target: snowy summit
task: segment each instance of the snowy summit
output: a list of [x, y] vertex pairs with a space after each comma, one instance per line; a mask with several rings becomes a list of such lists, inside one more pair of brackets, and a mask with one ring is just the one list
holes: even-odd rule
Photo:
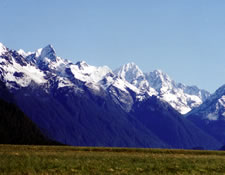
[[[40, 85], [41, 84], [47, 88], [51, 86], [61, 88], [66, 87], [77, 87], [77, 82], [83, 83], [87, 88], [91, 89], [97, 93], [102, 94], [102, 91], [111, 94], [112, 98], [117, 101], [118, 104], [128, 112], [131, 108], [132, 104], [136, 101], [141, 101], [153, 95], [167, 102], [175, 109], [183, 115], [204, 102], [210, 94], [206, 91], [199, 89], [195, 86], [186, 86], [180, 83], [177, 83], [171, 79], [168, 75], [159, 70], [147, 73], [143, 73], [139, 67], [133, 62], [122, 66], [114, 71], [112, 71], [108, 66], [97, 67], [89, 65], [84, 61], [80, 61], [75, 64], [57, 56], [55, 50], [51, 44], [34, 52], [26, 52], [21, 49], [17, 51], [7, 49], [4, 45], [0, 43], [0, 67], [4, 72], [4, 76], [2, 80], [11, 88], [27, 87], [35, 83]], [[7, 54], [7, 58], [2, 56]]]

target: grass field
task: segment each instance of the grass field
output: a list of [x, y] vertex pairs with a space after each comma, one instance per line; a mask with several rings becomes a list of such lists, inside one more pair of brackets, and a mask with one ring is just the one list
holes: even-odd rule
[[58, 146], [27, 146], [5, 145], [0, 145], [0, 174], [81, 174], [85, 175], [118, 174], [126, 175], [153, 174], [211, 174], [225, 174], [225, 152], [221, 151], [202, 151], [180, 150], [147, 149], [137, 149], [115, 148], [94, 148], [80, 147]]

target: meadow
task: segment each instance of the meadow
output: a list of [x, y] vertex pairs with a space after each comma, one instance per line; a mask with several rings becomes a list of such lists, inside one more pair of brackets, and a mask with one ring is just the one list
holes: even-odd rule
[[99, 175], [104, 174], [108, 175], [112, 174], [119, 175], [160, 174], [158, 175], [171, 174], [211, 174], [209, 175], [218, 174], [225, 174], [225, 151], [210, 151], [188, 150], [157, 149], [147, 149], [125, 148], [107, 148], [83, 147], [61, 146], [35, 146], [13, 145], [0, 145], [0, 174], [66, 174]]

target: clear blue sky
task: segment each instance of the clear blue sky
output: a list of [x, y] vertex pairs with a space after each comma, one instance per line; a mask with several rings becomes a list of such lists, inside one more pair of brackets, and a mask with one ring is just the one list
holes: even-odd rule
[[225, 0], [112, 0], [0, 0], [0, 41], [8, 47], [15, 49], [23, 48], [26, 51], [33, 51], [48, 44], [52, 44], [56, 50], [57, 55], [75, 62], [79, 60], [84, 60], [89, 64], [98, 66], [103, 65], [107, 65], [113, 69], [118, 67], [123, 64], [130, 62], [135, 62], [145, 73], [156, 69], [160, 69], [169, 74], [171, 78], [179, 82], [190, 85], [195, 85], [213, 92], [220, 86], [225, 83]]

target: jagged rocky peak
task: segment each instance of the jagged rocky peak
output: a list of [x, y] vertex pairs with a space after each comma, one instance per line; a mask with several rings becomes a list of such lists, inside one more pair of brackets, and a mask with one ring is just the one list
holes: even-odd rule
[[126, 64], [122, 66], [114, 71], [117, 76], [123, 79], [129, 81], [127, 82], [131, 82], [135, 79], [140, 78], [138, 77], [143, 77], [144, 75], [142, 71], [140, 69], [135, 63], [131, 62], [131, 63]]
[[[123, 92], [128, 93], [134, 92], [139, 99], [143, 99], [149, 96], [155, 95], [166, 101], [178, 111], [183, 114], [184, 114], [201, 104], [209, 95], [203, 90], [198, 89], [196, 86], [186, 86], [182, 84], [178, 84], [174, 81], [165, 73], [160, 70], [156, 70], [148, 73], [143, 73], [139, 67], [133, 62], [124, 65], [114, 71], [113, 71], [107, 66], [98, 67], [89, 65], [84, 61], [80, 61], [75, 64], [56, 56], [56, 53], [51, 44], [34, 52], [25, 52], [22, 50], [17, 51], [16, 53], [8, 50], [2, 43], [0, 46], [2, 53], [6, 50], [9, 55], [5, 57], [11, 60], [10, 64], [4, 65], [4, 61], [2, 58], [2, 65], [0, 66], [5, 72], [7, 80], [17, 82], [18, 85], [24, 86], [28, 86], [32, 80], [40, 84], [46, 83], [47, 79], [46, 77], [57, 76], [66, 81], [78, 82], [74, 80], [79, 80], [87, 84], [96, 89], [102, 88], [107, 91], [110, 86], [115, 87]], [[20, 70], [23, 74], [23, 76], [17, 76], [22, 74], [15, 73], [14, 71]], [[14, 64], [13, 59], [20, 65]], [[123, 100], [122, 95], [118, 97]], [[64, 87], [65, 83], [62, 83]]]
[[84, 61], [79, 61], [75, 64], [79, 67], [80, 70], [84, 70], [85, 67], [88, 67], [88, 64]]
[[18, 49], [20, 50], [17, 50], [17, 53], [25, 58], [33, 54], [35, 53], [33, 52], [29, 52], [31, 51], [27, 52], [22, 49]]
[[200, 115], [204, 118], [210, 120], [217, 120], [222, 117], [223, 119], [225, 116], [225, 85], [223, 85], [213, 94], [200, 106], [192, 111], [187, 115], [190, 115], [195, 114]]
[[131, 63], [126, 64], [115, 70], [114, 72], [117, 76], [123, 80], [127, 81], [128, 82], [138, 88], [143, 91], [144, 90], [148, 90], [150, 88], [149, 85], [149, 84], [145, 78], [145, 76], [143, 72], [141, 70], [135, 63], [131, 62]]
[[[180, 89], [183, 89], [184, 92], [190, 95], [195, 95], [202, 99], [202, 101], [204, 101], [211, 95], [208, 91], [201, 89], [200, 89], [196, 86], [183, 86], [185, 87]], [[178, 86], [178, 87], [180, 87], [179, 85], [182, 83], [179, 83]]]
[[[221, 120], [225, 120], [225, 85], [223, 85], [217, 90], [216, 91], [207, 101], [206, 99], [206, 103], [203, 103], [202, 108], [200, 105], [200, 111], [203, 111], [207, 113], [207, 117], [206, 118], [210, 120], [216, 120], [220, 119]], [[208, 105], [209, 104], [211, 105]]]
[[223, 143], [225, 143], [225, 129], [224, 131], [225, 125], [225, 85], [223, 85], [213, 94], [201, 105], [197, 108], [194, 109], [185, 116], [196, 124], [201, 128], [206, 131], [213, 136]]
[[38, 50], [38, 54], [39, 52], [40, 54], [39, 58], [43, 59], [46, 58], [50, 59], [52, 61], [56, 61], [56, 54], [55, 50], [52, 45], [48, 44], [50, 45], [47, 45], [47, 46], [43, 48]]
[[145, 76], [146, 74], [146, 79], [147, 79], [151, 87], [152, 87], [157, 91], [160, 93], [164, 93], [169, 90], [173, 88], [174, 83], [169, 76], [165, 73], [164, 73], [160, 70], [155, 70], [152, 72], [146, 73]]
[[26, 52], [22, 49], [19, 49], [17, 52], [18, 54], [24, 57], [28, 56]]
[[223, 85], [202, 104], [198, 107], [189, 112], [186, 116], [186, 117], [197, 125], [208, 133], [212, 135], [217, 139], [223, 143], [225, 143], [225, 129], [224, 131], [225, 125], [225, 85]]
[[177, 83], [170, 78], [166, 73], [164, 73], [160, 70], [156, 70], [152, 72], [150, 72], [145, 74], [148, 81], [151, 87], [152, 87], [158, 92], [160, 97], [164, 100], [168, 102], [178, 111], [182, 114], [184, 114], [188, 112], [192, 109], [198, 106], [210, 96], [210, 93], [204, 90], [199, 89], [197, 86], [187, 86], [181, 83]]
[[138, 88], [138, 91], [142, 93], [151, 91], [151, 88], [155, 95], [159, 96], [162, 100], [167, 101], [173, 107], [182, 114], [184, 114], [188, 112], [193, 108], [198, 106], [206, 99], [207, 99], [210, 94], [206, 91], [199, 89], [195, 86], [187, 86], [180, 83], [177, 83], [171, 79], [168, 75], [160, 70], [156, 70], [152, 72], [147, 73], [143, 73], [138, 67], [138, 66], [133, 63], [129, 63], [115, 70], [114, 73], [120, 78], [128, 82]]
[[0, 44], [0, 56], [6, 52], [7, 50], [7, 49], [1, 42]]
[[171, 83], [172, 81], [168, 74], [165, 73], [161, 70], [155, 70], [152, 72], [150, 72], [151, 75], [159, 79], [163, 82], [167, 82]]
[[225, 94], [225, 84], [223, 85], [218, 89], [216, 91], [214, 95], [218, 97], [224, 96]]
[[21, 49], [17, 51], [18, 53], [24, 57], [25, 57], [28, 62], [38, 63], [39, 65], [39, 63], [43, 64], [44, 63], [46, 64], [52, 62], [56, 62], [58, 57], [57, 56], [55, 50], [52, 45], [48, 44], [50, 45], [47, 45], [46, 47], [38, 49], [34, 52], [25, 52], [25, 51]]

